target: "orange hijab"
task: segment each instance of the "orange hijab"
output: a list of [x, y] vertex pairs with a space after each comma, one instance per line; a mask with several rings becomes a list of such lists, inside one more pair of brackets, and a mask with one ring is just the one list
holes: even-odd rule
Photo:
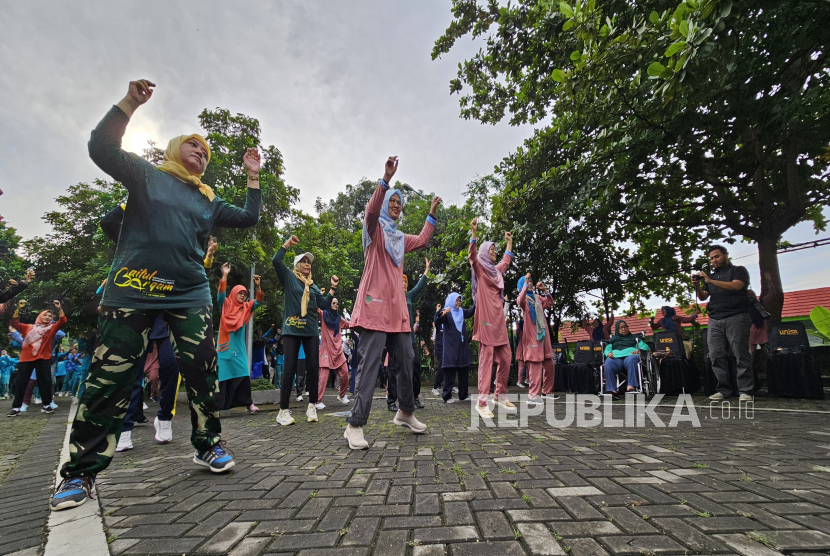
[[244, 326], [250, 319], [255, 301], [253, 300], [240, 303], [237, 299], [238, 292], [247, 292], [247, 288], [242, 285], [236, 285], [226, 297], [222, 307], [218, 345], [218, 351], [223, 351], [229, 347], [229, 335]]

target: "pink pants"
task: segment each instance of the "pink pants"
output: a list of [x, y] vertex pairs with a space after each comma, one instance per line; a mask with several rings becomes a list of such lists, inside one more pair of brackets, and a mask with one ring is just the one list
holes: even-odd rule
[[330, 371], [332, 371], [338, 374], [340, 378], [339, 389], [339, 395], [341, 398], [345, 396], [348, 391], [349, 381], [348, 368], [347, 363], [343, 363], [338, 369], [331, 369], [324, 367], [320, 367], [319, 375], [318, 400], [322, 401], [323, 395], [325, 391]]
[[553, 359], [546, 359], [542, 362], [537, 362], [527, 361], [528, 372], [530, 376], [529, 390], [529, 394], [538, 397], [541, 393], [550, 394], [553, 390], [555, 374], [555, 369]]
[[510, 369], [511, 351], [508, 344], [495, 346], [480, 344], [479, 353], [478, 382], [478, 405], [485, 406], [490, 393], [492, 370], [493, 363], [495, 362], [497, 366], [496, 375], [496, 384], [495, 395], [498, 396], [507, 392], [507, 385]]

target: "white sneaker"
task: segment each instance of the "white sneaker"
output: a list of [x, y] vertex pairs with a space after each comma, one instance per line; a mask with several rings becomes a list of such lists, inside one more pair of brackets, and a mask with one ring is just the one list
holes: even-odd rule
[[149, 409], [149, 406], [145, 403], [143, 403], [143, 410], [145, 410]]
[[342, 397], [338, 396], [338, 398], [336, 398], [344, 404], [349, 404], [350, 402], [350, 401], [347, 394]]
[[516, 407], [513, 403], [506, 399], [494, 398], [493, 402], [506, 410], [512, 412], [516, 411]]
[[456, 400], [452, 398], [451, 398], [447, 400], [446, 401], [447, 404], [451, 404], [456, 402]]
[[308, 422], [318, 422], [318, 416], [317, 418], [316, 408], [314, 404], [309, 403], [306, 413]]
[[34, 405], [38, 405], [42, 404], [42, 402], [41, 398], [34, 398]]
[[749, 394], [744, 393], [740, 395], [739, 402], [751, 402], [755, 401], [753, 396]]
[[296, 399], [296, 401], [301, 402], [303, 401], [303, 397], [302, 395], [298, 395]]
[[482, 406], [477, 404], [476, 408], [480, 416], [487, 418], [492, 419], [494, 416], [493, 412], [486, 406]]
[[393, 419], [393, 423], [410, 429], [413, 432], [417, 434], [422, 434], [426, 432], [428, 426], [419, 421], [413, 414], [406, 416], [399, 410]]
[[20, 410], [20, 412], [26, 412], [28, 408], [28, 405], [24, 404], [22, 404]]
[[58, 408], [58, 406], [53, 400], [50, 404], [50, 406], [53, 410]]
[[325, 404], [321, 402], [318, 402], [314, 407], [317, 409], [325, 409]]
[[516, 386], [520, 388], [526, 388], [526, 386], [522, 381], [518, 381], [520, 382], [517, 382]]
[[367, 449], [369, 445], [365, 439], [363, 433], [363, 428], [347, 425], [343, 436], [347, 439], [350, 449], [357, 450]]
[[309, 397], [309, 393], [308, 391], [304, 391], [303, 394], [303, 395], [307, 397], [308, 395]]
[[172, 421], [160, 420], [157, 416], [154, 420], [155, 436], [155, 440], [160, 443], [168, 443], [172, 441]]
[[123, 431], [120, 436], [116, 449], [116, 452], [121, 452], [133, 449], [133, 445], [131, 441], [131, 431]]
[[278, 414], [276, 421], [279, 424], [285, 426], [290, 425], [295, 423], [295, 421], [291, 414], [290, 410], [286, 409], [281, 409]]
[[726, 399], [726, 397], [721, 392], [717, 392], [710, 396], [709, 395], [709, 399], [713, 401], [722, 401]]
[[432, 389], [432, 394], [435, 396], [439, 397], [441, 396], [441, 392], [436, 388]]
[[452, 393], [456, 394], [460, 393], [459, 392], [457, 387], [453, 387], [452, 389]]

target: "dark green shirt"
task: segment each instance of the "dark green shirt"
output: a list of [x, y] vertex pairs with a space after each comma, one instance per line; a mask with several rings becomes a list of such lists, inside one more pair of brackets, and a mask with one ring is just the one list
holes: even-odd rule
[[203, 264], [206, 246], [212, 227], [243, 228], [254, 226], [259, 220], [261, 191], [248, 188], [245, 208], [239, 208], [217, 197], [211, 202], [196, 188], [160, 170], [140, 156], [122, 150], [121, 143], [129, 119], [121, 109], [114, 106], [93, 131], [88, 146], [90, 156], [99, 168], [124, 185], [129, 195], [117, 248], [101, 305], [137, 309], [203, 307], [212, 304], [209, 286]]
[[282, 336], [319, 336], [320, 329], [318, 308], [326, 311], [330, 305], [330, 295], [323, 295], [316, 283], [310, 286], [310, 296], [305, 317], [301, 315], [301, 306], [305, 285], [293, 272], [293, 270], [284, 264], [286, 249], [282, 246], [273, 257], [272, 264], [284, 290], [284, 306], [282, 332]]

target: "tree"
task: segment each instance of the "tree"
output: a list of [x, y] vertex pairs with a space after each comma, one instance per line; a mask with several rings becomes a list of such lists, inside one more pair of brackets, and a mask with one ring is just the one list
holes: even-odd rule
[[[512, 125], [547, 122], [500, 166], [505, 178], [504, 198], [516, 193], [525, 203], [547, 198], [571, 207], [562, 218], [577, 214], [618, 226], [618, 239], [637, 242], [641, 275], [665, 269], [670, 257], [674, 268], [691, 265], [693, 251], [723, 236], [729, 243], [743, 238], [758, 243], [764, 297], [776, 323], [784, 301], [776, 250], [782, 234], [798, 222], [811, 221], [818, 232], [827, 226], [821, 211], [830, 198], [829, 176], [830, 108], [828, 60], [830, 4], [820, 1], [776, 1], [688, 0], [679, 4], [656, 0], [641, 2], [579, 0], [575, 3], [525, 0], [504, 7], [493, 1], [454, 0], [454, 19], [433, 50], [433, 58], [449, 51], [462, 35], [487, 36], [486, 47], [461, 66], [450, 92], [469, 90], [461, 99], [461, 116], [495, 124], [509, 112]], [[656, 293], [667, 287], [676, 294], [688, 288], [677, 279], [654, 284]]]

